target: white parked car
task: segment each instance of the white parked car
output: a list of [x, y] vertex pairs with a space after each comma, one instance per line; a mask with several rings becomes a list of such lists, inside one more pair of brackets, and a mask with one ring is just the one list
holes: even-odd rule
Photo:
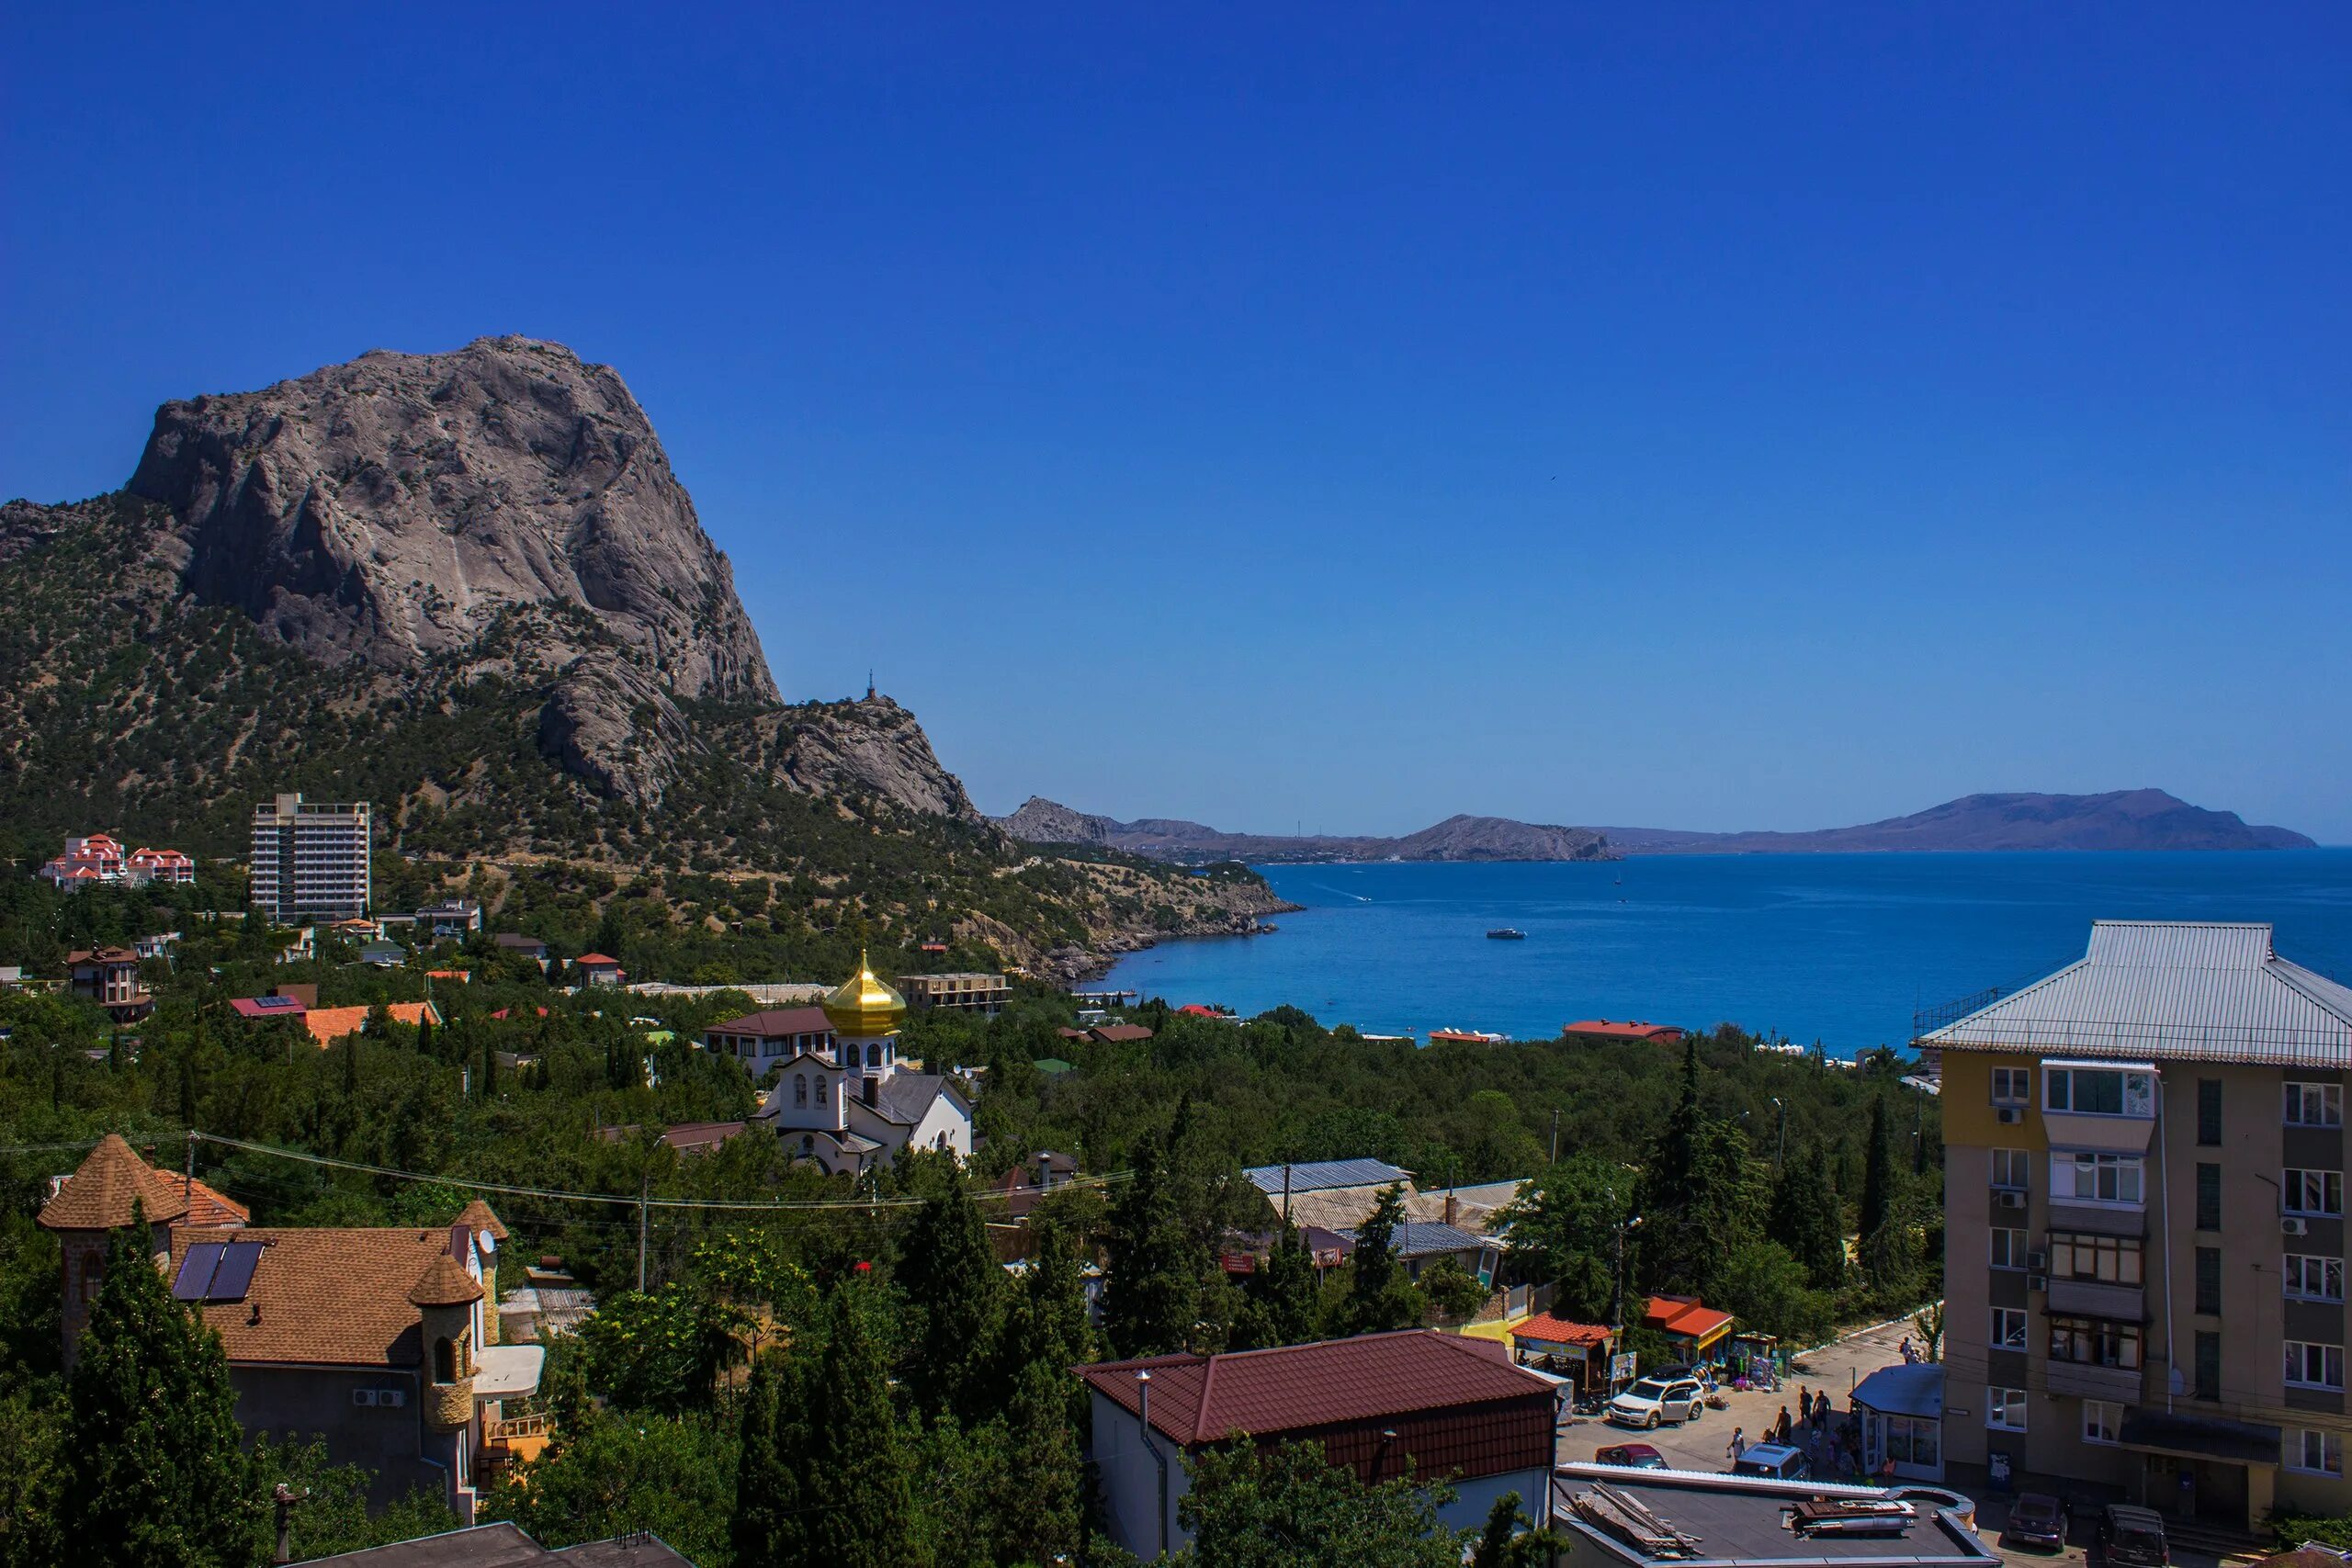
[[1663, 1424], [1679, 1424], [1700, 1419], [1705, 1408], [1703, 1387], [1693, 1378], [1665, 1379], [1644, 1378], [1613, 1397], [1608, 1405], [1607, 1419], [1613, 1424], [1653, 1430]]

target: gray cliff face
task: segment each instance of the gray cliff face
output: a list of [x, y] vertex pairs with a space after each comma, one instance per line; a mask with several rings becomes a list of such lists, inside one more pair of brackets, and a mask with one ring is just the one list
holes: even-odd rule
[[196, 599], [238, 606], [267, 634], [325, 664], [356, 663], [392, 676], [432, 669], [499, 675], [545, 686], [537, 739], [544, 752], [605, 794], [656, 803], [690, 730], [677, 703], [705, 697], [776, 707], [778, 693], [723, 557], [706, 534], [645, 413], [614, 369], [587, 364], [561, 345], [506, 336], [438, 355], [371, 354], [255, 392], [202, 397], [164, 405], [128, 490], [168, 507], [179, 524], [158, 553]]
[[850, 789], [872, 791], [912, 810], [986, 828], [989, 820], [974, 805], [958, 778], [942, 767], [914, 716], [886, 696], [871, 696], [854, 703], [790, 711], [777, 722], [785, 736], [781, 771], [786, 780], [799, 789], [824, 797]]

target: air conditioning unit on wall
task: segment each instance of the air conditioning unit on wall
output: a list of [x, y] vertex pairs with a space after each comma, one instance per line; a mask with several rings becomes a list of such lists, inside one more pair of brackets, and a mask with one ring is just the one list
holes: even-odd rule
[[2005, 1105], [1996, 1108], [1996, 1120], [2000, 1124], [2012, 1125], [2022, 1123], [2023, 1107], [2012, 1105]]
[[2043, 1292], [2047, 1291], [2048, 1281], [2046, 1276], [2037, 1274], [2029, 1276], [2028, 1282], [2029, 1291], [2032, 1292]]
[[2281, 1225], [2282, 1235], [2290, 1236], [2304, 1236], [2309, 1233], [2308, 1222], [2301, 1217], [2289, 1216], [2282, 1218]]
[[362, 1388], [352, 1390], [352, 1401], [355, 1406], [372, 1407], [378, 1403], [378, 1390]]
[[2021, 1210], [2027, 1206], [2026, 1193], [2020, 1189], [1998, 1189], [1996, 1192], [1996, 1206], [2004, 1209]]

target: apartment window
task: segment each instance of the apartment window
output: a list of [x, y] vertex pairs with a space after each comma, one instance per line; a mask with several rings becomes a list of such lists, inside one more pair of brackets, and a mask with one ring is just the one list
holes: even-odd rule
[[2317, 1429], [2289, 1429], [2286, 1435], [2285, 1468], [2302, 1472], [2341, 1478], [2344, 1472], [2344, 1438], [2340, 1433]]
[[2142, 1325], [2105, 1319], [2052, 1315], [2049, 1357], [2053, 1360], [2135, 1371], [2142, 1365]]
[[1996, 1066], [1991, 1070], [1991, 1102], [1997, 1105], [2008, 1104], [2022, 1105], [2029, 1100], [2030, 1089], [2030, 1068]]
[[2283, 1278], [2285, 1296], [2297, 1299], [2338, 1302], [2344, 1299], [2344, 1259], [2337, 1258], [2290, 1254], [2284, 1258]]
[[2198, 1081], [2198, 1101], [2197, 1141], [2199, 1145], [2218, 1146], [2222, 1141], [2222, 1080], [2200, 1077]]
[[2045, 1110], [2055, 1112], [2152, 1118], [2154, 1114], [2154, 1074], [2144, 1070], [2054, 1066], [2047, 1069]]
[[2140, 1205], [2143, 1200], [2143, 1161], [2141, 1156], [2083, 1151], [2053, 1153], [2052, 1197], [2077, 1201]]
[[2220, 1399], [2221, 1370], [2221, 1336], [2217, 1331], [2199, 1330], [2194, 1334], [2193, 1353], [2194, 1395], [2197, 1399], [2212, 1401]]
[[2109, 1402], [2086, 1400], [2082, 1404], [2083, 1424], [2082, 1438], [2085, 1442], [2098, 1444], [2113, 1444], [2117, 1442], [2122, 1414], [2122, 1405]]
[[2027, 1394], [2026, 1390], [1988, 1385], [1985, 1423], [1988, 1428], [2020, 1432], [2027, 1429]]
[[2344, 1387], [2344, 1354], [2342, 1346], [2289, 1340], [2284, 1343], [2284, 1382], [2291, 1386], [2340, 1390]]
[[2143, 1284], [2143, 1240], [2137, 1237], [2117, 1237], [2063, 1232], [2051, 1233], [2050, 1272], [2056, 1278], [2132, 1286]]
[[2210, 1231], [2221, 1230], [2222, 1168], [2218, 1163], [2200, 1163], [2196, 1166], [2195, 1198], [2195, 1229]]
[[2284, 1122], [2289, 1125], [2339, 1127], [2343, 1124], [2343, 1090], [2339, 1084], [2287, 1082], [2284, 1086]]
[[2218, 1247], [2199, 1247], [2195, 1250], [2194, 1271], [2194, 1313], [2218, 1316], [2221, 1312], [2221, 1288], [2222, 1253]]
[[2028, 1234], [2024, 1229], [1996, 1227], [1990, 1231], [1990, 1266], [1997, 1269], [2022, 1269], [2027, 1267], [2028, 1252]]
[[1995, 1148], [1990, 1151], [1991, 1160], [1991, 1185], [1995, 1187], [2024, 1190], [2030, 1187], [2030, 1158], [2027, 1149]]
[[2286, 1212], [2292, 1214], [2340, 1215], [2343, 1211], [2343, 1177], [2340, 1171], [2286, 1168], [2282, 1175], [2282, 1201]]
[[1991, 1334], [1988, 1344], [1993, 1348], [2024, 1350], [2028, 1346], [2027, 1314], [2024, 1309], [1995, 1308], [1991, 1310]]

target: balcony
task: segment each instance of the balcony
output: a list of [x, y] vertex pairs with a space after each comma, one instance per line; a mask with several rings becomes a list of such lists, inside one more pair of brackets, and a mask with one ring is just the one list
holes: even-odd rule
[[2136, 1403], [2141, 1397], [2143, 1378], [2141, 1369], [2115, 1368], [2052, 1359], [2045, 1363], [2045, 1391], [2054, 1395], [2086, 1398], [2121, 1404]]
[[2131, 1323], [2143, 1323], [2146, 1316], [2143, 1287], [2058, 1278], [2052, 1278], [2048, 1283], [2046, 1309], [2050, 1314], [2101, 1318]]

